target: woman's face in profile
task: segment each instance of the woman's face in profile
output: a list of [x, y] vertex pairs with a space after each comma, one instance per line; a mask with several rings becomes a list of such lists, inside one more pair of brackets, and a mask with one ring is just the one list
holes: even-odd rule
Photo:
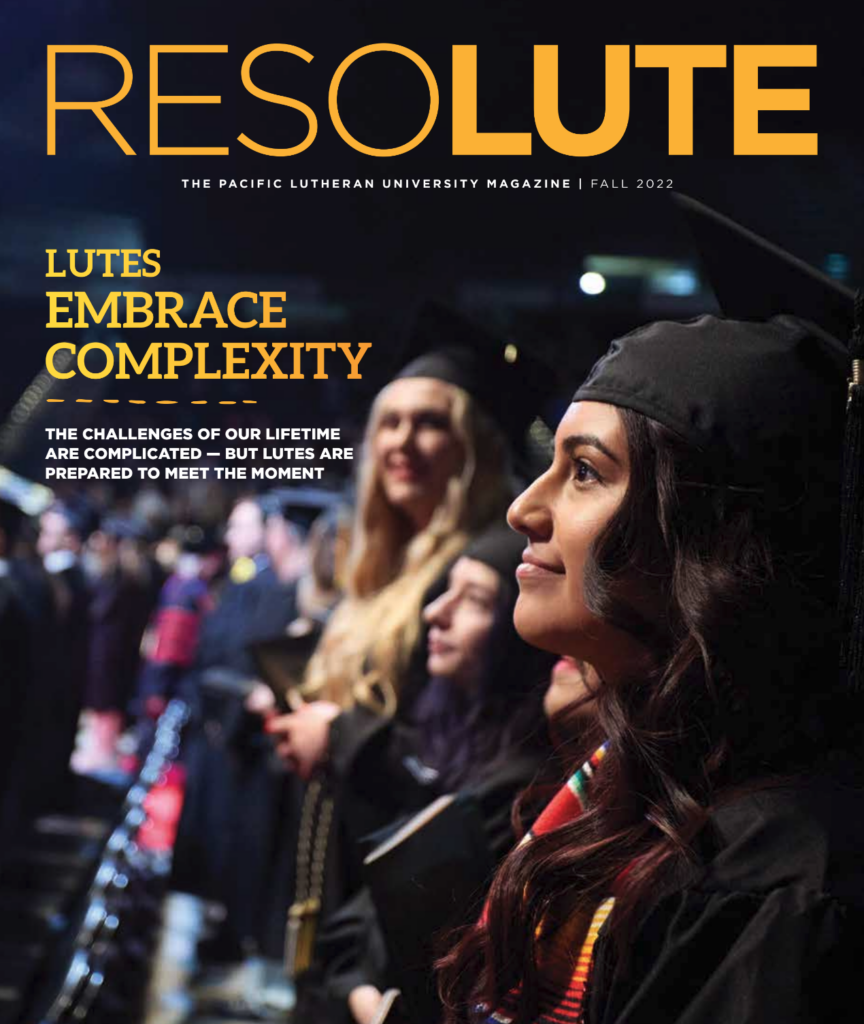
[[556, 432], [554, 460], [548, 470], [514, 501], [508, 513], [509, 524], [528, 538], [522, 563], [517, 570], [519, 594], [514, 617], [517, 630], [527, 642], [544, 649], [594, 664], [602, 677], [617, 670], [620, 659], [634, 656], [627, 636], [597, 618], [587, 607], [584, 594], [585, 567], [593, 544], [621, 504], [627, 490], [630, 475], [628, 447], [624, 427], [616, 408], [602, 403], [584, 402], [571, 404]]
[[429, 628], [427, 644], [427, 670], [431, 676], [448, 679], [467, 691], [479, 683], [488, 660], [490, 638], [501, 606], [502, 582], [498, 573], [484, 562], [462, 556], [449, 572], [447, 590], [424, 609], [423, 617]]
[[449, 480], [461, 472], [465, 455], [463, 446], [453, 429], [452, 414], [455, 392], [447, 383], [430, 378], [407, 378], [390, 383], [379, 398], [377, 424], [372, 443], [372, 454], [378, 479], [388, 502], [407, 515], [418, 529], [424, 528], [444, 496]]

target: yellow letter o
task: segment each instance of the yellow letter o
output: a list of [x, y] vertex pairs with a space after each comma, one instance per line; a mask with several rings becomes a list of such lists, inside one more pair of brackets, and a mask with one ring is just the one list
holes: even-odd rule
[[[329, 92], [329, 108], [332, 121], [341, 138], [356, 150], [369, 155], [381, 157], [397, 156], [409, 151], [421, 143], [431, 130], [437, 117], [439, 106], [439, 91], [435, 77], [427, 63], [416, 53], [401, 45], [381, 43], [366, 46], [353, 52], [340, 64], [331, 81]], [[354, 61], [367, 54], [380, 51], [398, 53], [407, 57], [420, 68], [427, 82], [430, 93], [430, 108], [425, 124], [417, 135], [404, 145], [389, 149], [379, 149], [367, 146], [357, 141], [345, 128], [338, 110], [338, 90], [344, 73]]]
[[[77, 360], [79, 372], [91, 379], [100, 379], [105, 377], [112, 371], [114, 364], [114, 355], [111, 349], [106, 345], [100, 342], [92, 342], [85, 345], [79, 350]], [[86, 355], [92, 348], [104, 352], [106, 359], [106, 364], [103, 370], [99, 372], [93, 372], [86, 367], [85, 360]]]

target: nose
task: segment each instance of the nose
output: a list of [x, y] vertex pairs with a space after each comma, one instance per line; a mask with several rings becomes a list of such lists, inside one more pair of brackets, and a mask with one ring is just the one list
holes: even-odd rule
[[546, 476], [545, 474], [536, 480], [511, 503], [507, 515], [507, 521], [511, 528], [532, 540], [548, 540], [552, 532], [552, 519], [548, 504], [544, 499], [544, 483]]
[[399, 422], [398, 426], [392, 431], [391, 436], [392, 446], [397, 450], [405, 450], [413, 447], [415, 438], [415, 426], [412, 417], [403, 417]]
[[424, 622], [428, 625], [435, 625], [442, 628], [446, 627], [449, 622], [450, 614], [453, 604], [453, 595], [452, 591], [448, 590], [426, 606], [423, 611], [423, 616]]

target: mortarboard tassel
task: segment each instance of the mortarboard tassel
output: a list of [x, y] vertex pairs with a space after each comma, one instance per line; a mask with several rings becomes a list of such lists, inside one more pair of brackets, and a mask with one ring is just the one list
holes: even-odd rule
[[855, 324], [850, 345], [852, 368], [849, 385], [844, 445], [844, 459], [841, 504], [841, 539], [840, 608], [843, 637], [841, 653], [841, 667], [848, 691], [854, 694], [864, 694], [864, 464], [864, 375], [861, 370], [864, 357], [864, 293], [858, 291], [855, 301]]

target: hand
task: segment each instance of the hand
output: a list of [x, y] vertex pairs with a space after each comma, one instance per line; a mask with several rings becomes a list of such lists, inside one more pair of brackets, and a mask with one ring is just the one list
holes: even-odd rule
[[376, 1019], [382, 999], [382, 994], [375, 986], [367, 984], [355, 987], [350, 993], [348, 999], [348, 1006], [356, 1024], [371, 1024]]
[[277, 740], [276, 751], [289, 768], [295, 771], [302, 780], [308, 781], [315, 769], [323, 760], [327, 750], [330, 724], [342, 711], [338, 704], [324, 701], [316, 701], [304, 705], [293, 713], [269, 718], [265, 723], [265, 730]]
[[245, 709], [251, 713], [257, 714], [266, 720], [276, 714], [276, 701], [272, 689], [263, 683], [257, 681], [245, 701]]

